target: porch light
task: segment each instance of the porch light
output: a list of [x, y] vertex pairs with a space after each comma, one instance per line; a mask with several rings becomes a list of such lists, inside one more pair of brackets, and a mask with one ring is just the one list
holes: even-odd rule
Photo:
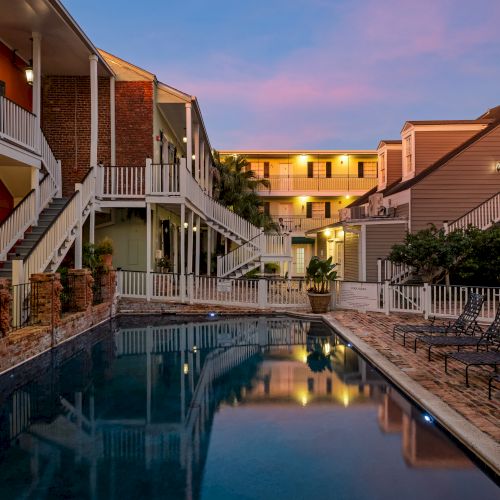
[[345, 199], [349, 200], [351, 197], [350, 195], [345, 195]]
[[337, 232], [337, 237], [339, 238], [343, 238], [345, 233], [343, 232], [345, 231], [341, 230]]
[[500, 173], [500, 161], [496, 162], [496, 169], [497, 173]]
[[184, 222], [184, 228], [187, 229], [189, 225], [188, 222]]
[[185, 135], [182, 140], [183, 140], [183, 143], [187, 143], [187, 138]]
[[341, 164], [345, 164], [343, 163], [348, 161], [348, 155], [343, 155], [339, 158], [341, 159]]
[[193, 226], [193, 232], [196, 232], [197, 231], [197, 227], [195, 226]]
[[26, 80], [29, 85], [33, 85], [34, 76], [32, 64], [32, 62], [30, 59], [29, 65], [25, 68], [25, 72]]
[[189, 367], [188, 363], [184, 363], [183, 368], [183, 372], [186, 376], [189, 372]]
[[326, 229], [324, 232], [325, 237], [330, 237], [332, 233], [330, 229]]
[[192, 154], [192, 160], [195, 160], [196, 158], [195, 154]]
[[306, 203], [308, 199], [308, 197], [306, 196], [300, 196], [299, 199], [302, 204]]
[[302, 154], [300, 155], [299, 156], [299, 157], [301, 161], [301, 162], [305, 162], [307, 160], [307, 156], [306, 154]]

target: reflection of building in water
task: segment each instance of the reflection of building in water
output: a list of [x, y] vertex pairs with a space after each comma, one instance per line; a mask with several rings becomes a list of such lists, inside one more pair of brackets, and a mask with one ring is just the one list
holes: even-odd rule
[[386, 432], [402, 434], [402, 453], [407, 463], [413, 467], [468, 468], [473, 466], [471, 462], [459, 448], [434, 426], [425, 421], [423, 414], [414, 407], [395, 390], [388, 387], [379, 408], [379, 423], [382, 430]]
[[[214, 415], [221, 402], [263, 405], [278, 403], [301, 405], [332, 404], [347, 406], [380, 404], [380, 422], [385, 430], [393, 429], [404, 434], [404, 455], [408, 463], [416, 466], [425, 465], [432, 452], [427, 449], [437, 442], [444, 449], [438, 437], [422, 433], [411, 412], [405, 408], [396, 415], [400, 401], [389, 401], [394, 392], [385, 392], [385, 382], [366, 362], [332, 336], [314, 337], [307, 332], [324, 336], [323, 326], [289, 319], [245, 318], [199, 323], [121, 329], [104, 341], [80, 352], [61, 366], [54, 364], [51, 369], [12, 394], [0, 409], [0, 435], [5, 451], [4, 464], [15, 454], [16, 469], [24, 472], [23, 482], [3, 481], [9, 473], [8, 467], [0, 468], [0, 497], [8, 483], [8, 496], [28, 496], [31, 490], [42, 496], [52, 490], [70, 497], [84, 496], [109, 498], [123, 496], [164, 497], [166, 485], [175, 496], [198, 497]], [[321, 349], [328, 359], [330, 369], [314, 372], [309, 368], [308, 357], [316, 342], [321, 338]], [[449, 457], [453, 466], [461, 465], [450, 451], [439, 455], [444, 462]], [[86, 491], [74, 491], [75, 485], [83, 485]], [[138, 491], [138, 474], [142, 479], [142, 489]], [[15, 445], [8, 450], [9, 440]]]

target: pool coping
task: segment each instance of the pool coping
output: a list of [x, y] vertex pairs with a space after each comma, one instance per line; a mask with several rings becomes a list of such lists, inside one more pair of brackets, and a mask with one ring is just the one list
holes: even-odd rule
[[419, 405], [427, 410], [439, 423], [444, 428], [490, 468], [496, 475], [500, 475], [500, 444], [486, 434], [452, 408], [440, 398], [414, 380], [393, 363], [371, 346], [338, 321], [325, 315], [293, 313], [289, 316], [313, 319], [320, 319], [337, 331], [364, 357], [371, 363], [399, 389]]

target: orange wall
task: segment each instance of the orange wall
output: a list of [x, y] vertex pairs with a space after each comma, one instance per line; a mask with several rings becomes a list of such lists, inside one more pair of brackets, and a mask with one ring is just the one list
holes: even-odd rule
[[26, 63], [17, 56], [14, 64], [13, 59], [13, 54], [10, 49], [0, 42], [0, 80], [5, 81], [6, 91], [6, 97], [10, 99], [25, 109], [32, 110], [32, 87], [27, 84], [24, 71]]

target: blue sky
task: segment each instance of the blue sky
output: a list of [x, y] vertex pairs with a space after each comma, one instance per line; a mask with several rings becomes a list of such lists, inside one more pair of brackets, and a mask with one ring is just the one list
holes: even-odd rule
[[350, 148], [374, 148], [380, 139], [398, 138], [404, 120], [474, 118], [487, 109], [500, 104], [500, 37], [497, 32], [500, 15], [500, 1], [492, 0], [185, 0], [127, 2], [112, 0], [64, 0], [64, 4], [96, 45], [157, 75], [158, 79], [198, 97], [213, 146], [219, 149], [255, 148], [331, 149]]

